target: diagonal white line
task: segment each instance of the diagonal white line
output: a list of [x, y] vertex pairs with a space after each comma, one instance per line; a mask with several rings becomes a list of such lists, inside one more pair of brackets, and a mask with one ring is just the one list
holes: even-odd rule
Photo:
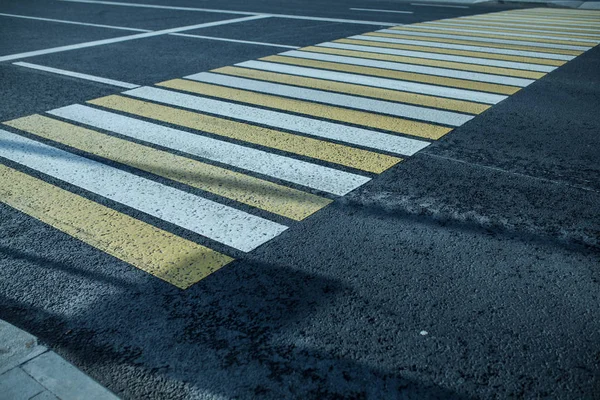
[[40, 50], [8, 55], [0, 57], [0, 62], [41, 55], [97, 46], [145, 38], [175, 33], [202, 28], [229, 24], [259, 19], [268, 18], [266, 15], [255, 15], [244, 17], [199, 24], [150, 32], [141, 33], [137, 34], [119, 37], [63, 46]]
[[41, 65], [23, 62], [17, 62], [12, 64], [24, 67], [63, 75], [106, 84], [125, 88], [131, 89], [141, 86], [138, 85], [116, 80], [80, 73], [66, 70], [43, 66]]

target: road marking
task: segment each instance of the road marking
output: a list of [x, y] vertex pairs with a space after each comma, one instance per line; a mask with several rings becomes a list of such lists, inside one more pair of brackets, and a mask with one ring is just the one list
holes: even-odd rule
[[401, 56], [405, 59], [409, 59], [421, 60], [425, 59], [445, 61], [468, 68], [480, 66], [487, 67], [487, 66], [496, 67], [503, 69], [509, 69], [526, 71], [549, 72], [554, 71], [555, 67], [534, 64], [504, 61], [500, 60], [491, 60], [482, 58], [472, 57], [456, 56], [418, 51], [411, 51], [391, 49], [376, 47], [346, 44], [331, 42], [327, 42], [316, 45], [320, 47], [359, 51], [369, 53]]
[[452, 78], [441, 77], [423, 74], [403, 72], [372, 67], [367, 67], [356, 65], [289, 57], [277, 56], [271, 56], [260, 59], [262, 60], [281, 63], [347, 72], [363, 75], [367, 75], [386, 78], [390, 78], [397, 82], [400, 80], [417, 82], [447, 88], [461, 88], [457, 90], [470, 89], [468, 95], [462, 99], [471, 101], [490, 102], [496, 102], [505, 99], [493, 93], [509, 94], [513, 94], [521, 88], [495, 84], [469, 81]]
[[473, 118], [472, 116], [445, 111], [435, 110], [428, 108], [405, 105], [360, 97], [346, 95], [310, 89], [305, 89], [287, 85], [277, 84], [211, 73], [205, 72], [188, 76], [186, 78], [206, 83], [237, 88], [281, 96], [357, 109], [367, 111], [410, 118], [453, 126], [459, 126]]
[[108, 159], [164, 177], [227, 198], [295, 220], [301, 220], [329, 204], [331, 200], [222, 168], [132, 142], [40, 115], [34, 115], [5, 122], [8, 126]]
[[[457, 62], [434, 60], [423, 58], [408, 57], [390, 54], [382, 54], [372, 51], [373, 48], [365, 47], [368, 51], [358, 50], [353, 50], [341, 48], [335, 48], [339, 44], [334, 44], [334, 48], [322, 47], [304, 47], [302, 51], [316, 52], [350, 57], [363, 58], [385, 61], [389, 62], [442, 68], [455, 70], [479, 72], [496, 76], [500, 75], [514, 77], [523, 78], [538, 79], [546, 74], [530, 71], [525, 71], [487, 66], [483, 65], [467, 64], [463, 62]], [[475, 78], [477, 74], [469, 76], [475, 80], [480, 80]], [[498, 79], [499, 83], [509, 83]], [[340, 45], [344, 47], [349, 45]]]
[[[205, 115], [130, 98], [113, 95], [90, 101], [89, 103], [107, 108], [161, 121], [233, 139], [255, 144], [309, 157], [370, 172], [379, 173], [399, 162], [399, 158], [329, 142], [252, 125], [236, 121]], [[396, 136], [375, 132], [364, 137], [347, 134], [342, 130], [337, 130], [337, 134], [341, 139], [357, 141], [365, 138], [370, 146], [372, 142], [382, 142], [382, 146], [388, 143], [394, 144]], [[403, 138], [406, 150], [414, 152], [427, 146], [428, 142], [414, 140]]]
[[563, 65], [566, 61], [551, 60], [543, 58], [536, 58], [490, 53], [442, 48], [417, 46], [408, 44], [388, 43], [375, 41], [351, 39], [337, 39], [334, 43], [350, 44], [360, 46], [371, 47], [376, 51], [381, 48], [399, 50], [409, 50], [422, 52], [426, 51], [430, 53], [448, 55], [456, 55], [468, 57], [483, 58], [490, 60], [512, 61], [529, 64], [557, 66]]
[[[216, 100], [155, 88], [146, 88], [126, 93], [129, 95], [199, 111], [288, 130], [299, 132], [305, 134], [378, 149], [398, 154], [410, 154], [427, 146], [427, 142], [415, 139], [401, 137], [367, 129], [342, 125], [326, 121], [283, 113], [275, 111]], [[298, 146], [294, 149], [297, 153], [371, 172], [381, 172], [390, 166], [370, 153], [356, 152], [350, 148], [337, 146], [337, 151], [333, 153], [334, 147], [319, 140], [319, 145], [324, 150], [329, 150], [331, 156], [327, 156], [326, 152], [321, 151], [310, 153], [308, 146]], [[449, 128], [439, 127], [428, 132], [432, 135], [442, 135], [447, 132]], [[193, 81], [184, 82], [179, 86], [183, 91], [193, 87]], [[164, 86], [173, 87], [178, 86], [177, 82], [172, 82]], [[301, 139], [290, 136], [290, 139], [300, 141]], [[248, 128], [242, 127], [242, 132], [246, 132]], [[250, 96], [258, 96], [256, 93]]]
[[365, 34], [367, 36], [376, 36], [390, 38], [396, 38], [412, 40], [414, 39], [428, 42], [443, 43], [459, 44], [479, 46], [489, 46], [490, 48], [501, 49], [523, 50], [555, 54], [566, 54], [576, 56], [581, 54], [583, 50], [558, 49], [539, 46], [527, 46], [521, 45], [499, 44], [481, 41], [477, 41], [473, 39], [467, 40], [425, 36], [421, 35], [414, 35], [413, 32], [409, 33], [386, 33], [374, 32]]
[[573, 27], [584, 26], [592, 28], [596, 28], [600, 27], [600, 22], [586, 21], [574, 20], [563, 18], [549, 18], [537, 16], [531, 18], [527, 17], [518, 17], [512, 16], [492, 15], [477, 15], [476, 18], [471, 18], [478, 20], [504, 21], [515, 22], [531, 23], [535, 25], [544, 25], [556, 27]]
[[12, 64], [19, 66], [53, 73], [82, 79], [106, 84], [109, 85], [131, 89], [141, 86], [139, 85], [133, 84], [116, 80], [81, 73], [60, 69], [34, 64], [23, 62], [17, 62]]
[[[505, 99], [508, 96], [504, 96], [447, 87], [431, 85], [365, 75], [324, 70], [293, 65], [284, 65], [276, 63], [257, 61], [248, 61], [236, 64], [236, 66], [259, 69], [267, 71], [285, 73], [309, 77], [362, 85], [371, 86], [387, 89], [404, 91], [416, 93], [471, 101], [489, 104], [495, 104]], [[362, 69], [357, 67], [358, 70]]]
[[[368, 177], [349, 173], [295, 159], [210, 138], [116, 114], [79, 105], [73, 105], [49, 111], [53, 115], [150, 143], [246, 170], [338, 195], [344, 195], [370, 180]], [[144, 88], [140, 88], [136, 94], [150, 96], [156, 92], [139, 90]], [[164, 96], [161, 89], [153, 89], [160, 91], [157, 97], [161, 97], [165, 101], [170, 100], [168, 96]]]
[[98, 24], [89, 23], [74, 21], [54, 19], [22, 15], [4, 13], [0, 13], [0, 16], [10, 17], [24, 19], [52, 22], [85, 26], [104, 28], [114, 29], [119, 30], [134, 31], [139, 32], [151, 32], [150, 30], [118, 26]]
[[303, 16], [286, 14], [260, 13], [254, 12], [204, 8], [186, 7], [171, 6], [150, 4], [132, 3], [105, 1], [83, 0], [61, 0], [59, 1], [82, 3], [132, 7], [176, 10], [200, 12], [208, 12], [226, 14], [251, 15], [260, 15], [281, 18], [318, 21], [346, 23], [370, 25], [392, 26], [396, 26], [399, 24], [395, 23], [376, 21], [356, 20], [346, 19]]
[[[449, 132], [451, 128], [415, 121], [332, 106], [262, 94], [254, 92], [177, 79], [157, 84], [168, 88], [241, 102], [276, 109], [337, 121], [356, 124], [361, 126], [433, 139], [437, 139]], [[259, 113], [265, 115], [264, 110], [248, 108], [244, 109], [231, 107], [232, 112], [227, 113], [226, 116], [269, 125], [282, 124], [278, 121], [270, 122], [257, 116], [250, 119], [248, 113]], [[294, 120], [293, 129], [299, 131], [309, 131], [303, 124], [326, 122], [304, 117], [297, 119], [293, 116], [277, 113], [279, 119], [286, 116], [288, 120]], [[201, 111], [205, 111], [207, 107], [197, 105], [209, 99], [199, 98], [196, 102], [196, 107], [201, 107]], [[346, 126], [335, 124], [331, 127], [335, 130], [346, 131]], [[212, 114], [219, 110], [213, 108]], [[372, 131], [372, 135], [376, 135], [377, 131]], [[369, 134], [369, 130], [364, 133]]]
[[410, 3], [410, 5], [415, 6], [437, 7], [450, 8], [454, 8], [467, 9], [470, 7], [466, 6], [456, 5], [434, 4], [414, 3]]
[[255, 69], [234, 67], [221, 67], [212, 71], [218, 73], [232, 75], [254, 79], [288, 84], [354, 95], [364, 98], [373, 98], [395, 102], [399, 102], [455, 111], [472, 114], [478, 114], [488, 109], [490, 106], [482, 104], [463, 101], [394, 90], [359, 85], [348, 83], [342, 83], [331, 80], [311, 78], [294, 75], [283, 74]]
[[[424, 25], [418, 25], [420, 31], [426, 30], [433, 31], [437, 31], [453, 33], [454, 32], [459, 33], [462, 35], [466, 35], [480, 37], [487, 37], [498, 38], [503, 37], [514, 38], [518, 40], [521, 38], [547, 39], [559, 41], [561, 43], [568, 43], [572, 41], [577, 42], [588, 42], [594, 44], [594, 45], [598, 43], [599, 39], [566, 37], [562, 37], [555, 35], [538, 35], [522, 32], [518, 33], [510, 32], [503, 32], [491, 30], [473, 29], [459, 29], [453, 26], [435, 26], [422, 24]], [[476, 34], [478, 35], [471, 35], [471, 33]]]
[[[478, 18], [469, 18], [468, 22], [469, 21], [480, 23], [487, 23], [506, 24], [510, 26], [520, 26], [537, 27], [544, 28], [563, 29], [567, 28], [579, 30], [589, 31], [593, 31], [597, 32], [597, 27], [593, 26], [588, 26], [580, 24], [552, 24], [548, 23], [536, 22], [536, 20], [521, 20], [513, 18], [512, 19], [496, 18], [476, 17]], [[462, 21], [461, 18], [457, 20]]]
[[[341, 196], [369, 181], [371, 177], [335, 168], [339, 165], [379, 174], [402, 160], [388, 153], [412, 155], [430, 142], [384, 132], [388, 131], [437, 139], [478, 114], [577, 55], [573, 47], [595, 41], [571, 40], [584, 34], [554, 25], [545, 25], [550, 32], [538, 30], [520, 35], [523, 29], [484, 27], [480, 33], [471, 25], [479, 16], [369, 33], [204, 72], [156, 84], [173, 90], [145, 86], [90, 101], [93, 106], [71, 105], [47, 113], [103, 132], [37, 114], [7, 122], [11, 127], [87, 155], [118, 163], [117, 168], [2, 130], [0, 156], [170, 222], [241, 251], [247, 251], [277, 236], [288, 227], [254, 215], [258, 210], [242, 211], [235, 208], [243, 204], [298, 221], [329, 204], [331, 200], [270, 181], [274, 179]], [[159, 260], [159, 267], [175, 273], [173, 283], [185, 288], [231, 259], [225, 261], [172, 269]], [[190, 26], [158, 33], [271, 46], [276, 44], [180, 34]], [[232, 207], [197, 196], [192, 187], [234, 202]], [[8, 180], [27, 180], [52, 186], [15, 170]], [[80, 238], [90, 221], [78, 218], [79, 225], [69, 233]], [[188, 186], [180, 189], [154, 181], [160, 177]], [[147, 172], [148, 179], [123, 170], [123, 165]], [[13, 192], [4, 195], [0, 168], [0, 201], [5, 197], [14, 203]], [[30, 186], [26, 185], [20, 196], [28, 200]], [[65, 203], [51, 196], [49, 205]], [[458, 21], [467, 29], [460, 31], [452, 23]], [[127, 248], [123, 260], [138, 249]], [[158, 122], [183, 127], [186, 131], [165, 126]], [[211, 160], [220, 166], [204, 163], [197, 159]], [[273, 148], [290, 156], [270, 153]], [[230, 167], [251, 173], [233, 172]], [[333, 167], [323, 166], [321, 162], [332, 163]], [[401, 39], [403, 35], [419, 40]], [[213, 134], [226, 140], [212, 139]], [[266, 16], [253, 14], [252, 19]], [[134, 256], [131, 262], [141, 264]], [[127, 235], [114, 240], [127, 240]]]
[[190, 241], [182, 238], [126, 215], [6, 166], [0, 164], [0, 201], [69, 235], [182, 289], [185, 289], [231, 262], [232, 258]]
[[378, 12], [392, 13], [407, 14], [412, 14], [415, 12], [409, 11], [387, 10], [383, 9], [375, 9], [357, 8], [349, 8], [349, 10], [356, 11]]
[[58, 179], [166, 221], [239, 250], [248, 252], [282, 233], [288, 227], [247, 213], [115, 168], [26, 138], [7, 131], [0, 131], [0, 138], [3, 144], [0, 148], [0, 156]]
[[84, 48], [94, 47], [103, 45], [128, 41], [174, 33], [178, 33], [183, 31], [242, 22], [265, 18], [268, 16], [260, 15], [245, 17], [199, 24], [188, 26], [148, 32], [125, 36], [87, 42], [71, 45], [62, 46], [40, 50], [26, 52], [8, 55], [0, 57], [0, 62], [48, 54], [67, 51]]
[[359, 40], [350, 38], [348, 39], [339, 39], [332, 43], [354, 44], [356, 45], [372, 47], [376, 49], [381, 48], [421, 51], [425, 51], [438, 54], [451, 55], [456, 55], [489, 59], [495, 60], [512, 61], [541, 65], [560, 66], [567, 61], [563, 61], [541, 58], [508, 55], [493, 53], [486, 53], [485, 50], [479, 51], [471, 51], [450, 49], [445, 47], [435, 48], [437, 47], [427, 47], [433, 44], [425, 42], [421, 45], [414, 45], [385, 42], [385, 37], [383, 42], [381, 41]]
[[[96, 27], [114, 29], [131, 31], [142, 32], [153, 32], [152, 30], [117, 26], [96, 24], [74, 21], [63, 20], [44, 18], [20, 15], [0, 13], [0, 16], [4, 16], [27, 19], [53, 22], [76, 25]], [[174, 36], [197, 38], [208, 40], [222, 41], [246, 44], [274, 47], [290, 48], [295, 49], [300, 47], [280, 44], [251, 41], [215, 37], [180, 33], [170, 33], [167, 35]]]
[[168, 35], [184, 37], [197, 38], [209, 40], [230, 42], [237, 43], [256, 45], [262, 46], [275, 47], [287, 48], [296, 49], [300, 47], [296, 46], [286, 45], [280, 44], [251, 41], [232, 39], [215, 37], [190, 34], [178, 33], [173, 33]]
[[[529, 51], [525, 51], [469, 45], [451, 44], [443, 42], [416, 40], [408, 40], [397, 38], [382, 37], [368, 34], [364, 35], [351, 36], [350, 39], [354, 39], [364, 41], [379, 42], [395, 44], [406, 44], [425, 47], [433, 47], [447, 49], [464, 50], [472, 52], [480, 52], [507, 55], [523, 56], [524, 57], [545, 58], [555, 60], [571, 61], [576, 56], [560, 54], [554, 54], [543, 52]], [[375, 44], [374, 46], [379, 46], [379, 44]]]
[[489, 36], [494, 36], [492, 35], [482, 35], [464, 34], [460, 35], [454, 34], [447, 34], [435, 32], [423, 32], [423, 29], [410, 28], [408, 29], [400, 28], [398, 29], [395, 28], [391, 29], [386, 29], [378, 31], [379, 32], [391, 34], [399, 34], [413, 36], [425, 37], [439, 39], [437, 38], [460, 39], [471, 41], [499, 44], [512, 44], [516, 45], [556, 49], [579, 50], [587, 50], [591, 48], [589, 45], [583, 46], [564, 44], [558, 44], [555, 42], [545, 40], [529, 41], [522, 39], [517, 40], [509, 39], [497, 39]]
[[[474, 89], [506, 94], [510, 94], [514, 93], [514, 88], [509, 88], [509, 85], [523, 87], [533, 83], [534, 80], [471, 72], [459, 71], [452, 69], [439, 68], [395, 62], [343, 56], [292, 50], [278, 54], [280, 56], [293, 57], [314, 60], [376, 68], [418, 74], [424, 74], [428, 77], [422, 80], [432, 82], [436, 82], [437, 78], [429, 77], [429, 75], [445, 77], [446, 78], [454, 78], [457, 80], [447, 80], [442, 78], [438, 82], [443, 85]], [[500, 85], [490, 85], [484, 84], [474, 87], [472, 83], [463, 81], [474, 81], [498, 84]], [[399, 79], [416, 80], [407, 77], [412, 75], [399, 75]]]
[[532, 33], [537, 34], [549, 35], [553, 37], [564, 38], [575, 38], [597, 40], [595, 39], [600, 38], [600, 34], [595, 35], [591, 33], [567, 33], [563, 31], [559, 33], [554, 30], [535, 29], [502, 27], [490, 27], [490, 25], [466, 24], [465, 22], [459, 23], [449, 20], [447, 23], [444, 19], [440, 21], [433, 21], [425, 23], [415, 24], [415, 26], [437, 27], [457, 29], [460, 31], [464, 30], [473, 29], [484, 32], [499, 33], [522, 34], [525, 36]]
[[[452, 19], [450, 20], [433, 21], [429, 23], [450, 24], [464, 26], [472, 26], [496, 28], [525, 30], [537, 32], [539, 31], [548, 32], [554, 32], [557, 30], [552, 27], [545, 26], [533, 26], [529, 24], [523, 24], [506, 22], [504, 23], [498, 22], [494, 23], [489, 21], [465, 20]], [[560, 30], [562, 34], [572, 33], [575, 34], [583, 34], [588, 35], [597, 34], [598, 30], [597, 29], [575, 28], [566, 28], [562, 27]]]

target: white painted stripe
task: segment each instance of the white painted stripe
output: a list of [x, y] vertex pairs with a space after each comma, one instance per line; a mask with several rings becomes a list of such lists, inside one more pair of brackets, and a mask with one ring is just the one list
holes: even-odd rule
[[375, 9], [355, 8], [349, 8], [350, 10], [354, 11], [358, 11], [377, 12], [393, 13], [408, 14], [412, 14], [415, 12], [409, 11], [401, 11], [393, 10]]
[[[525, 31], [533, 33], [551, 33], [549, 34], [557, 33], [557, 30], [547, 29], [542, 28], [538, 29], [528, 29], [531, 28], [526, 26], [520, 27], [504, 27], [506, 26], [499, 27], [482, 24], [469, 24], [455, 23], [450, 20], [443, 20], [427, 23], [423, 23], [423, 25], [417, 25], [420, 26], [429, 26], [436, 25], [451, 26], [459, 28], [463, 27], [466, 28], [483, 28], [503, 30], [518, 31]], [[559, 33], [563, 34], [582, 35], [596, 37], [600, 37], [600, 34], [593, 34], [599, 31], [597, 30], [590, 30], [590, 32], [574, 32], [569, 28], [563, 28], [562, 26]]]
[[426, 47], [431, 47], [462, 50], [468, 51], [521, 56], [528, 57], [552, 59], [569, 61], [575, 58], [575, 56], [527, 51], [505, 49], [476, 46], [442, 43], [413, 40], [397, 39], [382, 37], [357, 35], [349, 37], [349, 39], [363, 40], [368, 41], [390, 43], [405, 44]]
[[482, 82], [495, 83], [523, 87], [527, 86], [535, 80], [473, 72], [417, 65], [350, 57], [293, 50], [279, 54], [279, 55], [299, 58], [340, 63], [393, 70], [418, 73], [446, 77]]
[[230, 42], [237, 43], [256, 45], [272, 47], [278, 47], [285, 48], [298, 49], [300, 46], [295, 46], [271, 43], [250, 41], [233, 39], [215, 37], [190, 34], [180, 33], [173, 33], [168, 35], [177, 36], [204, 39], [209, 40]]
[[[326, 121], [248, 106], [155, 88], [143, 87], [125, 93], [133, 96], [195, 110], [288, 130], [299, 132], [307, 135], [331, 139], [364, 146], [399, 154], [411, 155], [427, 146], [429, 143], [422, 141], [384, 133], [362, 128], [343, 125]], [[322, 190], [339, 194], [326, 187], [315, 187]], [[302, 184], [315, 188], [308, 182]]]
[[502, 16], [490, 14], [486, 15], [479, 15], [471, 17], [461, 17], [458, 19], [475, 19], [504, 22], [505, 21], [509, 22], [513, 21], [517, 22], [538, 24], [550, 26], [560, 25], [575, 26], [579, 26], [600, 27], [600, 23], [594, 22], [575, 20], [559, 18], [561, 19], [548, 19], [541, 17], [532, 18], [524, 17], [517, 17], [513, 15], [509, 16]]
[[[459, 126], [472, 119], [473, 116], [447, 111], [436, 110], [424, 107], [405, 105], [397, 103], [347, 95], [274, 83], [253, 80], [225, 75], [204, 72], [185, 77], [198, 81], [276, 95], [358, 109], [373, 112], [421, 120], [454, 126]], [[355, 144], [360, 144], [370, 146], [372, 138], [367, 137]], [[341, 137], [345, 138], [348, 134], [344, 133]]]
[[237, 66], [262, 70], [315, 78], [376, 87], [417, 93], [471, 101], [489, 104], [495, 104], [507, 98], [507, 96], [460, 89], [390, 79], [332, 71], [281, 64], [258, 61], [249, 61], [236, 64]]
[[0, 16], [11, 17], [25, 19], [35, 20], [68, 24], [94, 27], [105, 28], [120, 30], [132, 31], [143, 32], [151, 32], [150, 30], [118, 26], [98, 24], [88, 23], [75, 21], [54, 19], [38, 17], [29, 16], [21, 15], [14, 14], [0, 13]]
[[[268, 176], [331, 193], [338, 195], [343, 195], [367, 182], [370, 178], [358, 175], [255, 149], [190, 133], [137, 119], [80, 105], [73, 105], [49, 111], [50, 114], [154, 144]], [[168, 92], [160, 89], [146, 88], [139, 88], [137, 94], [152, 97], [153, 91], [159, 91], [159, 96], [164, 97], [161, 92]], [[151, 89], [148, 93], [142, 89]]]
[[59, 0], [61, 1], [94, 4], [100, 4], [118, 6], [134, 7], [160, 9], [178, 10], [200, 12], [208, 12], [226, 14], [251, 15], [261, 15], [280, 18], [320, 21], [359, 24], [389, 26], [397, 26], [397, 23], [382, 22], [378, 21], [355, 20], [334, 18], [328, 18], [283, 14], [261, 13], [244, 11], [217, 9], [186, 7], [159, 5], [152, 4], [130, 3], [106, 1], [82, 0]]
[[470, 7], [466, 6], [454, 5], [434, 4], [414, 3], [410, 3], [410, 5], [415, 6], [420, 6], [435, 7], [452, 8], [456, 8], [467, 9]]
[[533, 41], [522, 41], [503, 39], [486, 38], [480, 37], [455, 35], [451, 34], [433, 33], [428, 33], [422, 32], [384, 29], [377, 31], [381, 33], [398, 34], [421, 37], [440, 38], [446, 38], [450, 39], [474, 41], [498, 44], [506, 44], [538, 47], [543, 48], [574, 50], [580, 50], [584, 51], [591, 48], [588, 46], [582, 46], [542, 43]]
[[599, 43], [597, 40], [586, 39], [582, 39], [566, 37], [561, 37], [546, 35], [537, 35], [518, 33], [497, 32], [491, 31], [472, 29], [460, 29], [452, 27], [445, 27], [426, 25], [417, 25], [415, 26], [421, 29], [427, 29], [436, 31], [438, 30], [446, 32], [460, 32], [477, 33], [489, 35], [494, 35], [511, 37], [526, 38], [535, 38], [566, 41], [589, 42], [593, 44]]
[[109, 44], [157, 36], [202, 28], [242, 22], [258, 19], [266, 18], [266, 16], [260, 15], [245, 17], [199, 24], [189, 26], [174, 28], [131, 35], [82, 43], [71, 45], [62, 46], [46, 49], [15, 54], [3, 56], [0, 57], [0, 62], [41, 55], [54, 53]]
[[89, 191], [189, 230], [242, 251], [249, 251], [270, 240], [286, 230], [285, 226], [174, 188], [89, 159], [0, 129], [0, 156]]
[[133, 84], [116, 80], [105, 78], [95, 76], [76, 72], [70, 71], [34, 64], [23, 62], [17, 62], [12, 64], [24, 67], [63, 75], [87, 80], [125, 88], [131, 89], [141, 86], [139, 85]]
[[349, 44], [331, 42], [317, 44], [317, 46], [324, 47], [351, 50], [401, 56], [422, 58], [436, 60], [456, 62], [479, 65], [526, 70], [530, 71], [547, 72], [553, 71], [556, 67], [541, 65], [508, 61], [487, 59], [471, 57], [448, 55], [436, 53], [432, 53], [404, 50], [393, 49]]

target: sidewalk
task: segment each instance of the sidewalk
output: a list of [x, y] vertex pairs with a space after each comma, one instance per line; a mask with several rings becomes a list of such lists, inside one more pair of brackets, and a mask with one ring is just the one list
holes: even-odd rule
[[5, 400], [72, 400], [76, 399], [87, 400], [119, 400], [116, 396], [59, 356], [45, 347], [38, 344], [36, 337], [0, 319], [0, 399]]

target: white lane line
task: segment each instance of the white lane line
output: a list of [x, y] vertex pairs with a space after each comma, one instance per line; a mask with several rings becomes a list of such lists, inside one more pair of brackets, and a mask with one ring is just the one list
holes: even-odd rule
[[425, 29], [437, 31], [450, 32], [457, 32], [478, 33], [482, 34], [491, 35], [505, 36], [509, 38], [515, 37], [522, 38], [534, 38], [566, 41], [589, 42], [594, 44], [598, 44], [598, 40], [586, 39], [582, 39], [566, 37], [561, 37], [546, 35], [537, 35], [518, 33], [497, 32], [491, 31], [472, 29], [460, 29], [453, 27], [443, 27], [427, 25], [414, 25], [421, 29]]
[[145, 38], [181, 32], [183, 31], [222, 25], [243, 22], [258, 19], [267, 18], [267, 16], [261, 15], [256, 15], [252, 16], [199, 24], [188, 26], [148, 32], [125, 36], [88, 42], [51, 48], [3, 56], [0, 57], [0, 62], [41, 55], [97, 46]]
[[[369, 181], [370, 178], [263, 151], [222, 141], [117, 114], [80, 105], [73, 105], [49, 111], [50, 114], [147, 142], [243, 169], [338, 195], [344, 195]], [[149, 92], [141, 91], [136, 94], [152, 96], [154, 90], [160, 91], [158, 97], [165, 98], [161, 92], [168, 92], [160, 89], [146, 88], [154, 89]]]
[[408, 14], [412, 14], [415, 12], [409, 11], [400, 11], [392, 10], [376, 9], [356, 8], [349, 8], [350, 10], [354, 11], [358, 11], [377, 12], [393, 13]]
[[195, 38], [210, 40], [238, 43], [256, 45], [272, 47], [278, 47], [285, 48], [298, 49], [300, 46], [295, 46], [271, 43], [250, 41], [233, 39], [215, 37], [190, 34], [178, 33], [173, 33], [168, 35], [177, 36]]
[[477, 102], [488, 104], [495, 104], [507, 98], [507, 96], [461, 89], [410, 82], [391, 79], [346, 73], [303, 67], [259, 61], [249, 61], [236, 64], [237, 66], [274, 72], [342, 82], [416, 93]]
[[212, 201], [89, 159], [0, 129], [0, 156], [94, 193], [161, 219], [242, 251], [250, 251], [283, 232], [288, 227]]
[[410, 5], [415, 6], [437, 7], [450, 8], [455, 8], [466, 9], [470, 8], [468, 6], [452, 5], [435, 4], [415, 3], [410, 3]]
[[357, 35], [349, 37], [350, 39], [397, 44], [404, 44], [425, 47], [432, 47], [446, 49], [455, 49], [476, 52], [480, 52], [496, 54], [511, 55], [527, 57], [552, 59], [569, 61], [575, 58], [575, 56], [529, 51], [514, 50], [506, 49], [477, 46], [453, 44], [444, 43], [413, 40], [398, 39], [372, 36]]
[[[447, 111], [436, 110], [430, 108], [400, 104], [392, 102], [370, 99], [318, 90], [260, 81], [205, 72], [185, 77], [197, 81], [281, 96], [351, 108], [401, 117], [405, 117], [453, 126], [460, 126], [473, 118], [473, 116]], [[366, 138], [361, 144], [370, 143], [372, 139]]]
[[109, 25], [97, 24], [81, 22], [65, 20], [54, 19], [38, 17], [29, 16], [21, 15], [14, 14], [0, 13], [0, 16], [11, 17], [25, 19], [35, 20], [68, 24], [87, 26], [94, 27], [107, 28], [111, 29], [132, 31], [143, 32], [150, 32], [150, 30], [134, 28], [125, 27]]
[[503, 39], [486, 38], [470, 36], [464, 36], [451, 34], [435, 33], [437, 32], [429, 33], [412, 31], [408, 30], [404, 31], [400, 30], [395, 30], [385, 29], [383, 30], [379, 30], [380, 33], [395, 34], [399, 34], [412, 36], [436, 38], [443, 38], [463, 40], [500, 44], [506, 44], [538, 47], [543, 48], [574, 50], [581, 50], [583, 51], [588, 50], [592, 47], [586, 46], [565, 45], [557, 44], [543, 43], [532, 41], [523, 41]]
[[91, 75], [60, 69], [34, 64], [23, 62], [17, 62], [12, 64], [24, 67], [53, 73], [82, 79], [106, 84], [125, 88], [131, 89], [141, 86], [125, 82]]
[[356, 20], [305, 16], [284, 14], [263, 13], [243, 11], [204, 8], [186, 7], [172, 6], [149, 4], [105, 1], [83, 0], [59, 0], [61, 1], [94, 4], [100, 4], [118, 6], [149, 8], [187, 11], [202, 12], [245, 15], [261, 15], [279, 18], [319, 21], [371, 25], [392, 26], [396, 26], [401, 24], [386, 22], [376, 21]]
[[284, 56], [330, 62], [386, 69], [398, 71], [410, 72], [461, 79], [482, 82], [494, 83], [524, 87], [534, 82], [534, 80], [482, 73], [416, 65], [352, 57], [333, 55], [321, 53], [314, 53], [294, 50], [278, 54]]
[[316, 46], [358, 51], [401, 56], [421, 58], [436, 60], [456, 62], [478, 65], [489, 66], [543, 72], [552, 72], [556, 67], [541, 65], [508, 61], [487, 59], [472, 57], [448, 55], [443, 54], [404, 50], [392, 49], [368, 46], [355, 45], [349, 44], [330, 42], [324, 42]]
[[[428, 142], [397, 136], [362, 128], [348, 126], [321, 120], [305, 117], [217, 100], [161, 89], [148, 87], [144, 87], [124, 93], [148, 100], [155, 101], [204, 112], [293, 131], [312, 136], [336, 140], [404, 155], [411, 155], [427, 146]], [[319, 189], [331, 192], [331, 188], [318, 187]], [[306, 183], [302, 183], [307, 186], [314, 187]]]
[[[469, 24], [455, 23], [450, 20], [443, 20], [434, 22], [426, 23], [428, 27], [433, 25], [438, 26], [451, 26], [459, 28], [485, 28], [489, 29], [494, 30], [525, 31], [533, 33], [547, 33], [554, 34], [558, 32], [556, 30], [546, 29], [529, 29], [530, 27], [525, 26], [520, 28], [518, 27], [510, 27], [506, 26], [496, 27], [488, 25], [480, 24]], [[561, 28], [558, 33], [563, 34], [580, 35], [596, 37], [600, 37], [600, 34], [595, 34], [598, 30], [591, 30], [591, 32], [574, 32], [567, 28]], [[423, 26], [422, 24], [417, 26]]]

